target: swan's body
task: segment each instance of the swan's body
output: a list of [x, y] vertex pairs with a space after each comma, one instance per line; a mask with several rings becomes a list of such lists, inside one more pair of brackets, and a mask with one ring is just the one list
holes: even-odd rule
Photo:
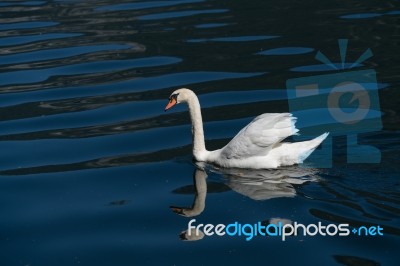
[[289, 113], [268, 113], [258, 116], [245, 127], [223, 148], [213, 151], [207, 151], [205, 147], [204, 135], [202, 118], [200, 104], [197, 97], [193, 91], [184, 88], [174, 91], [171, 95], [166, 110], [177, 104], [184, 102], [188, 104], [190, 116], [192, 124], [193, 146], [193, 155], [195, 160], [215, 164], [222, 167], [231, 168], [242, 168], [259, 169], [276, 168], [280, 166], [290, 165], [302, 163], [327, 136], [327, 132], [318, 137], [308, 141], [292, 143], [280, 142], [299, 131], [295, 127], [296, 118]]

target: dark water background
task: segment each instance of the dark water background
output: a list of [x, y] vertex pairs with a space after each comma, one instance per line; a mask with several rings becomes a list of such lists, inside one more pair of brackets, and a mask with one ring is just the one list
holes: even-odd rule
[[[399, 125], [400, 93], [400, 1], [241, 1], [184, 0], [164, 1], [67, 1], [0, 1], [0, 265], [252, 265], [398, 265], [400, 237]], [[334, 138], [334, 168], [317, 170], [302, 181], [279, 179], [283, 187], [276, 186], [260, 196], [265, 200], [254, 200], [254, 194], [241, 182], [214, 171], [208, 173], [208, 191], [205, 210], [197, 217], [198, 223], [254, 222], [282, 218], [303, 223], [348, 223], [352, 226], [381, 225], [384, 229], [384, 237], [301, 237], [293, 237], [284, 242], [277, 238], [257, 237], [247, 243], [243, 237], [206, 237], [199, 241], [181, 241], [179, 235], [190, 219], [173, 214], [168, 206], [190, 206], [194, 198], [190, 127], [186, 108], [182, 105], [164, 114], [166, 99], [173, 90], [183, 86], [191, 88], [198, 94], [203, 107], [207, 147], [213, 149], [220, 147], [256, 115], [267, 112], [285, 112], [289, 110], [285, 84], [288, 79], [319, 74], [323, 69], [314, 57], [319, 49], [334, 62], [340, 62], [337, 39], [350, 39], [346, 59], [352, 63], [369, 47], [375, 56], [363, 62], [361, 69], [374, 69], [377, 73], [383, 130], [359, 135], [360, 141], [378, 147], [383, 157], [380, 164], [348, 164], [345, 159], [346, 147], [343, 137]]]

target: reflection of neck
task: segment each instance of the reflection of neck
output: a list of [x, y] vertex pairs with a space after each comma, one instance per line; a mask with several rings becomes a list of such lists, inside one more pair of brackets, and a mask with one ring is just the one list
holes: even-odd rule
[[191, 120], [192, 126], [193, 149], [193, 154], [197, 161], [204, 161], [204, 155], [206, 152], [204, 137], [203, 124], [200, 104], [196, 95], [194, 93], [190, 95], [188, 101], [187, 101]]
[[194, 175], [195, 194], [195, 198], [192, 207], [184, 210], [183, 212], [185, 216], [190, 217], [196, 216], [200, 214], [204, 211], [205, 207], [205, 203], [207, 191], [207, 185], [206, 181], [207, 175], [205, 171], [200, 170], [196, 169]]
[[198, 213], [199, 214], [204, 211], [205, 207], [205, 203], [207, 191], [207, 185], [206, 181], [207, 175], [205, 171], [200, 170], [196, 169], [194, 180], [196, 192], [195, 201], [194, 199], [193, 209], [196, 209]]

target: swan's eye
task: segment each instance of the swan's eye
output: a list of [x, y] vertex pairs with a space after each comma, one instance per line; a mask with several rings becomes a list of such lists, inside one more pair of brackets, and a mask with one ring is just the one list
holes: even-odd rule
[[174, 94], [170, 96], [169, 100], [170, 102], [174, 101], [177, 102], [177, 98], [179, 94], [179, 93], [175, 94]]

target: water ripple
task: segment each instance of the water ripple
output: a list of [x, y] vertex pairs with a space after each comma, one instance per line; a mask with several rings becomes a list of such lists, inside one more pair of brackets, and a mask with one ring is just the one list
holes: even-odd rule
[[[43, 89], [32, 91], [31, 85], [25, 93], [13, 93], [2, 95], [3, 100], [0, 105], [8, 104], [13, 104], [35, 100], [41, 101], [57, 99], [65, 99], [73, 97], [93, 96], [113, 93], [113, 94], [136, 91], [137, 92], [143, 92], [151, 90], [155, 90], [193, 84], [198, 83], [230, 79], [249, 78], [264, 75], [265, 72], [246, 73], [224, 72], [202, 71], [196, 71], [192, 72], [187, 72], [167, 74], [136, 79], [130, 77], [129, 80], [119, 81], [115, 81], [111, 87], [109, 84], [92, 84], [91, 86], [63, 87], [55, 89]], [[11, 88], [3, 88], [2, 92], [15, 92], [15, 90]]]
[[277, 48], [265, 50], [256, 54], [260, 55], [293, 55], [310, 53], [315, 50], [313, 48], [303, 47], [284, 47], [280, 48]]
[[229, 23], [206, 23], [204, 24], [199, 24], [195, 26], [196, 28], [203, 29], [212, 28], [223, 27], [229, 25]]
[[169, 12], [146, 15], [145, 15], [137, 17], [137, 19], [142, 20], [152, 20], [167, 19], [176, 18], [187, 17], [196, 15], [207, 14], [215, 14], [228, 12], [230, 10], [224, 9], [217, 9], [211, 10], [213, 9], [209, 9], [207, 10], [201, 10], [181, 11]]
[[58, 22], [46, 21], [33, 21], [31, 22], [26, 22], [10, 23], [6, 23], [0, 24], [0, 31], [10, 30], [23, 29], [28, 29], [39, 28], [50, 27], [55, 26], [59, 24]]
[[0, 46], [11, 46], [24, 44], [31, 43], [39, 41], [51, 40], [54, 39], [69, 38], [76, 37], [84, 35], [80, 33], [45, 33], [47, 34], [30, 35], [18, 36], [8, 37], [4, 37], [0, 38]]
[[59, 59], [64, 58], [103, 51], [113, 50], [114, 51], [126, 49], [130, 48], [132, 46], [125, 44], [104, 44], [102, 45], [93, 45], [83, 46], [69, 47], [54, 49], [50, 49], [30, 52], [20, 53], [10, 55], [0, 56], [0, 65], [16, 64], [20, 63], [33, 62], [38, 62], [42, 61]]
[[262, 35], [264, 36], [242, 36], [226, 37], [210, 38], [194, 39], [190, 39], [186, 41], [189, 42], [194, 43], [211, 42], [242, 42], [257, 41], [273, 39], [281, 37], [279, 36], [268, 36]]
[[[324, 64], [317, 64], [313, 65], [304, 66], [294, 67], [289, 70], [296, 72], [317, 72], [334, 71], [334, 68], [333, 70], [332, 66]], [[338, 68], [336, 69], [342, 69], [342, 68], [346, 69], [352, 67], [357, 67], [364, 66], [363, 64], [345, 63], [344, 64], [340, 63], [333, 63], [334, 66]]]
[[[79, 75], [123, 70], [138, 67], [142, 68], [174, 64], [181, 62], [181, 59], [174, 57], [161, 56], [159, 57], [149, 57], [137, 59], [123, 60], [113, 60], [78, 64], [66, 66], [61, 66], [48, 69], [15, 71], [11, 72], [0, 73], [0, 86], [32, 83], [45, 81], [53, 76], [62, 75], [62, 76], [71, 75]], [[18, 78], [24, 76], [23, 80]]]
[[0, 171], [0, 175], [26, 175], [50, 173], [75, 171], [91, 169], [102, 168], [131, 165], [141, 163], [150, 163], [155, 161], [159, 162], [162, 161], [171, 160], [171, 155], [176, 156], [183, 156], [190, 152], [191, 147], [188, 144], [187, 146], [166, 150], [160, 150], [155, 152], [124, 155], [100, 158], [84, 161], [62, 164], [55, 164], [27, 167], [21, 167], [13, 169]]
[[127, 3], [111, 5], [104, 6], [96, 8], [95, 11], [116, 11], [135, 10], [139, 10], [153, 8], [165, 7], [178, 5], [183, 4], [195, 3], [204, 2], [204, 0], [174, 0], [170, 1], [153, 1], [143, 2]]
[[47, 2], [43, 1], [24, 1], [22, 2], [6, 2], [0, 3], [0, 7], [18, 6], [38, 6], [43, 5]]
[[348, 19], [361, 19], [377, 17], [381, 16], [383, 14], [377, 13], [358, 13], [360, 14], [356, 14], [344, 15], [339, 18]]
[[360, 13], [345, 15], [340, 16], [340, 18], [345, 19], [365, 19], [379, 17], [386, 15], [399, 15], [400, 13], [400, 11], [398, 10], [392, 10], [394, 11], [390, 11], [383, 13]]

